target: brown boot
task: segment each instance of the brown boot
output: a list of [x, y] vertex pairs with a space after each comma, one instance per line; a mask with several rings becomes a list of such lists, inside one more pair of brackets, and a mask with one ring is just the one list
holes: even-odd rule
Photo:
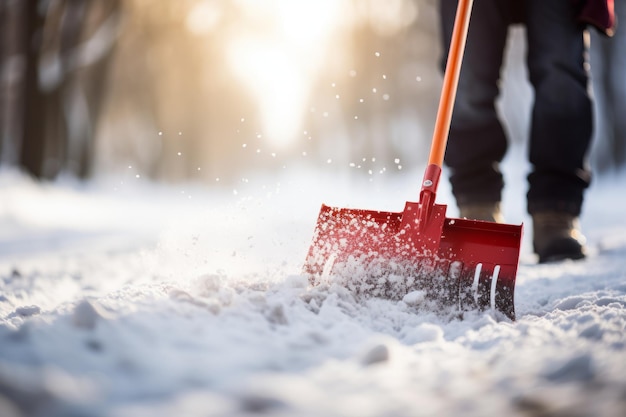
[[500, 223], [504, 223], [504, 219], [501, 210], [500, 202], [493, 203], [485, 203], [459, 206], [460, 217], [474, 220], [479, 220]]
[[568, 259], [575, 260], [585, 258], [585, 238], [580, 230], [578, 217], [565, 212], [551, 211], [547, 211], [533, 214], [533, 240], [534, 250], [539, 258], [539, 263], [553, 262]]

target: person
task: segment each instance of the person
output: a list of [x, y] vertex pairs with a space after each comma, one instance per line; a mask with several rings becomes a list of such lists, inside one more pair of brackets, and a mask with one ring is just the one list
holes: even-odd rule
[[[500, 74], [509, 26], [516, 23], [524, 24], [526, 29], [527, 67], [534, 94], [531, 118], [528, 158], [532, 168], [528, 178], [527, 209], [533, 220], [533, 247], [540, 263], [566, 259], [580, 259], [585, 257], [585, 238], [581, 232], [579, 222], [585, 191], [590, 184], [591, 174], [586, 161], [592, 135], [592, 104], [588, 89], [585, 36], [586, 22], [581, 20], [582, 0], [580, 4], [570, 0], [478, 0], [474, 2], [444, 162], [450, 171], [450, 181], [461, 217], [502, 222], [501, 200], [504, 181], [499, 166], [507, 150], [507, 138], [494, 104], [499, 92]], [[446, 57], [451, 38], [458, 0], [440, 0], [440, 11], [442, 40]]]
[[[626, 30], [622, 26], [611, 39], [606, 37], [594, 31], [590, 34], [590, 57], [596, 118], [597, 122], [594, 138], [600, 139], [595, 143], [591, 152], [591, 162], [594, 172], [607, 174], [617, 171], [626, 167], [626, 106], [626, 83], [624, 79], [626, 72]], [[614, 0], [615, 16], [626, 16], [626, 0]]]

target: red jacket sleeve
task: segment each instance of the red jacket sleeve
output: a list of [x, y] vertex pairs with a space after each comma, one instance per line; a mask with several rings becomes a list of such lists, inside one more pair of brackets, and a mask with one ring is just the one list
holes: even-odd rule
[[578, 20], [584, 23], [594, 26], [599, 32], [604, 34], [607, 36], [612, 36], [616, 28], [616, 18], [614, 10], [614, 0], [582, 0], [580, 6], [581, 8], [578, 15]]

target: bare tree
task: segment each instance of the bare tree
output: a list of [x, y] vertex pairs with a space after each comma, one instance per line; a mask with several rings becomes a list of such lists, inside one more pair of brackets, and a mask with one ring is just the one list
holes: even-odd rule
[[3, 90], [13, 93], [2, 101], [3, 162], [16, 163], [36, 178], [52, 178], [64, 170], [86, 178], [92, 165], [95, 128], [100, 111], [108, 67], [119, 24], [121, 0], [112, 0], [104, 2], [73, 0], [24, 0], [2, 2], [0, 16], [6, 34], [2, 49], [2, 72], [13, 76], [3, 78]]

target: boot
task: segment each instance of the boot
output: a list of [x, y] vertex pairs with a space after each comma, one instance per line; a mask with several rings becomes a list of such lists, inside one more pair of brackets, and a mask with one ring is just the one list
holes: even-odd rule
[[585, 238], [580, 230], [578, 217], [565, 212], [551, 211], [546, 211], [533, 214], [533, 240], [534, 250], [539, 258], [539, 263], [553, 262], [568, 259], [577, 260], [585, 257]]
[[460, 217], [475, 220], [479, 220], [500, 223], [504, 223], [504, 219], [501, 210], [500, 202], [488, 203], [473, 204], [461, 206], [459, 207]]

